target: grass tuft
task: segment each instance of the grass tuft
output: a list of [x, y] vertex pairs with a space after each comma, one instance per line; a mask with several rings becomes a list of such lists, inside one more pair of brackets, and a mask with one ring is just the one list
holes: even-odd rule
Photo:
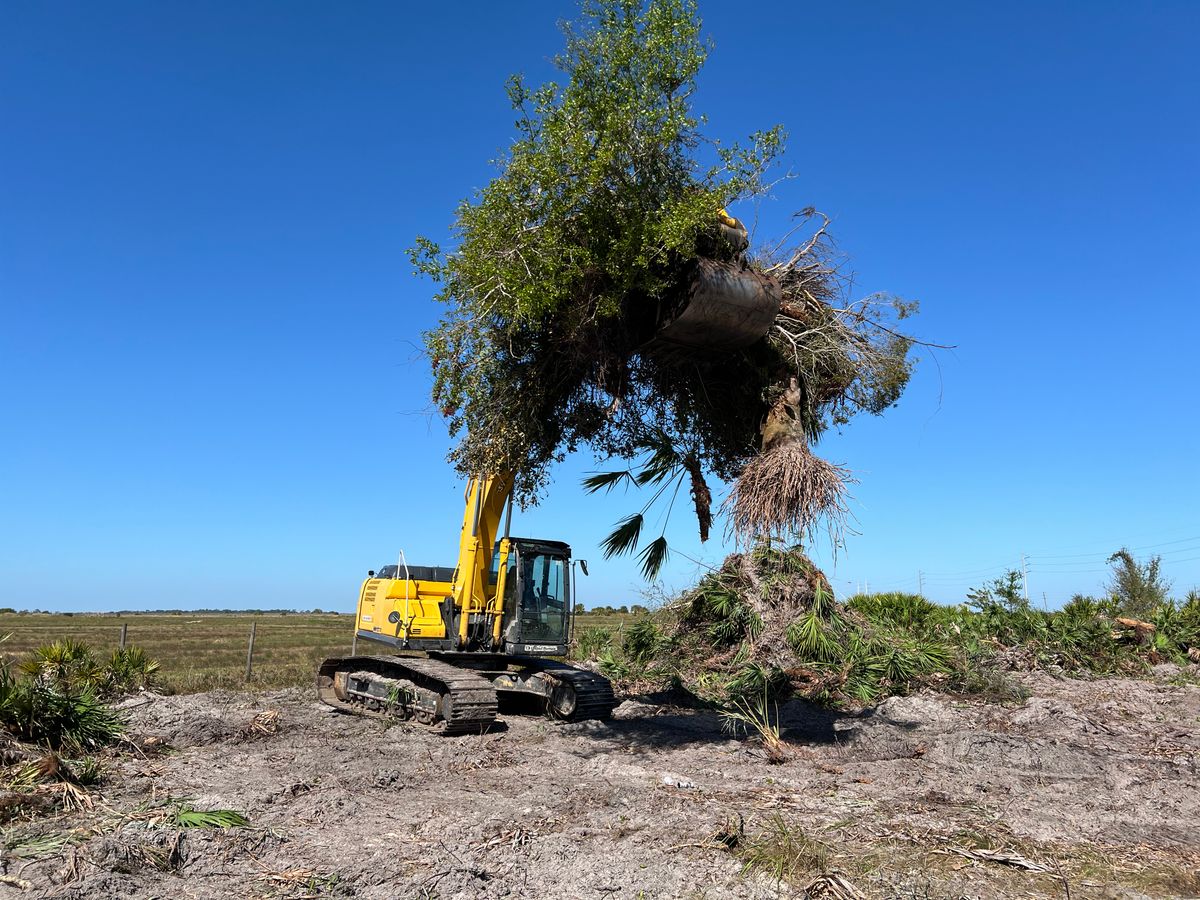
[[797, 826], [790, 825], [781, 815], [775, 814], [769, 818], [763, 830], [740, 841], [734, 850], [743, 862], [743, 874], [760, 873], [779, 883], [799, 888], [828, 871], [830, 855], [828, 847], [823, 843], [807, 835]]
[[722, 711], [722, 727], [728, 732], [734, 734], [742, 733], [755, 735], [763, 747], [769, 762], [777, 764], [784, 762], [789, 756], [788, 750], [780, 735], [777, 705], [772, 711], [769, 688], [764, 685], [761, 697], [754, 703], [745, 698], [739, 698]]

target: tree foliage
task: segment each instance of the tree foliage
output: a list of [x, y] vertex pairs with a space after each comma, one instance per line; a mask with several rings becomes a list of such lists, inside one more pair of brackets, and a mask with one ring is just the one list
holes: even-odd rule
[[1125, 615], [1140, 619], [1149, 619], [1156, 610], [1168, 602], [1171, 584], [1161, 573], [1161, 556], [1152, 556], [1147, 562], [1139, 563], [1127, 549], [1123, 548], [1109, 556], [1108, 563], [1114, 567], [1108, 589], [1114, 598], [1118, 600], [1121, 612]]
[[[843, 270], [822, 225], [790, 246], [791, 235], [755, 257], [745, 258], [719, 225], [726, 206], [765, 193], [768, 174], [783, 150], [784, 132], [779, 124], [754, 133], [743, 143], [722, 144], [706, 138], [692, 102], [698, 75], [709, 53], [693, 0], [584, 0], [578, 22], [564, 26], [565, 48], [555, 61], [562, 79], [534, 87], [517, 75], [507, 83], [517, 131], [489, 184], [458, 205], [449, 247], [422, 236], [411, 251], [416, 270], [434, 279], [446, 312], [426, 340], [434, 375], [433, 397], [458, 441], [450, 456], [462, 474], [513, 470], [518, 499], [535, 500], [554, 461], [585, 445], [599, 456], [629, 459], [654, 451], [664, 435], [695, 489], [705, 471], [731, 480], [762, 447], [771, 425], [807, 439], [861, 411], [880, 412], [896, 401], [909, 377], [911, 340], [885, 323], [911, 314], [914, 307], [885, 296], [849, 303]], [[661, 323], [685, 298], [700, 257], [755, 271], [779, 284], [785, 301], [772, 332], [746, 349], [681, 361], [645, 349]], [[648, 570], [667, 553], [657, 540], [643, 551]], [[804, 229], [815, 214], [807, 209], [797, 227]], [[696, 504], [706, 534], [706, 502]]]

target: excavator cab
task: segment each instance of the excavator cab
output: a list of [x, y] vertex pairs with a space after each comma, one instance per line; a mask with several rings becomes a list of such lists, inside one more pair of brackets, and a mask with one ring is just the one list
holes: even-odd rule
[[[565, 656], [569, 645], [572, 602], [570, 590], [570, 547], [564, 542], [511, 538], [504, 573], [497, 572], [496, 590], [503, 598], [503, 653]], [[495, 562], [498, 570], [501, 553], [498, 547]]]

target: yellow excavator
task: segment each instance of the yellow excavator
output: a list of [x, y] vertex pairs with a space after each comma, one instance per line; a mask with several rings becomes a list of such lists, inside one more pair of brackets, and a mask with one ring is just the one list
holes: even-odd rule
[[468, 485], [457, 567], [409, 566], [405, 560], [370, 573], [362, 583], [357, 604], [355, 642], [362, 637], [388, 646], [388, 655], [355, 655], [324, 660], [317, 674], [318, 695], [323, 702], [343, 710], [413, 721], [447, 735], [482, 732], [496, 720], [499, 698], [523, 698], [534, 701], [547, 716], [570, 721], [608, 718], [615, 704], [611, 683], [605, 677], [554, 658], [567, 656], [571, 636], [573, 572], [570, 546], [560, 541], [510, 537], [513, 477], [506, 474], [473, 478]]

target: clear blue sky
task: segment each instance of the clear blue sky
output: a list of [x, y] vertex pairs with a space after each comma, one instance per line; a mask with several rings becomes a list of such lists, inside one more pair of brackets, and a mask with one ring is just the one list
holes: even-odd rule
[[[462, 490], [443, 458], [449, 443], [438, 417], [427, 415], [428, 373], [415, 348], [436, 315], [429, 284], [411, 278], [404, 251], [418, 231], [444, 236], [456, 201], [485, 182], [513, 127], [501, 84], [515, 70], [543, 80], [571, 2], [484, 4], [50, 2], [5, 4], [0, 40], [0, 605], [60, 609], [281, 606], [350, 609], [360, 577], [405, 549], [412, 563], [453, 561]], [[920, 335], [958, 348], [924, 360], [900, 408], [823, 440], [820, 452], [856, 470], [857, 535], [834, 561], [820, 554], [838, 590], [914, 588], [923, 569], [927, 595], [946, 602], [1029, 554], [1031, 594], [1052, 604], [1103, 585], [1105, 556], [1123, 544], [1161, 553], [1179, 592], [1200, 583], [1196, 335], [1200, 327], [1200, 5], [1193, 3], [707, 3], [700, 8], [716, 47], [696, 98], [714, 136], [732, 138], [780, 121], [789, 127], [791, 180], [759, 215], [759, 236], [777, 234], [788, 214], [810, 203], [831, 214], [865, 291], [886, 289], [921, 301]], [[518, 532], [567, 540], [593, 564], [580, 592], [585, 603], [636, 602], [641, 585], [632, 561], [601, 562], [597, 541], [634, 500], [586, 500], [577, 486], [591, 459], [565, 463], [544, 505], [522, 516]], [[682, 554], [713, 564], [727, 548], [698, 544], [684, 508], [669, 527]], [[687, 585], [699, 566], [677, 553], [667, 570], [667, 587]]]

